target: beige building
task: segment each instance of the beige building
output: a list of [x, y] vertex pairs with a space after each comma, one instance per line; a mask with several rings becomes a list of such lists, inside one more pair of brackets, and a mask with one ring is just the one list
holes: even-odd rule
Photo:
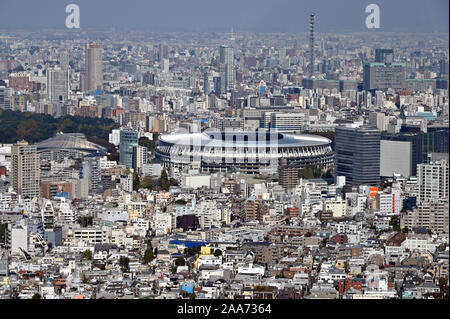
[[11, 167], [10, 180], [13, 188], [20, 196], [32, 198], [40, 196], [40, 157], [37, 151], [37, 147], [34, 145], [29, 145], [26, 141], [22, 141], [12, 146], [11, 153]]
[[87, 91], [102, 89], [103, 75], [102, 62], [103, 50], [100, 45], [96, 44], [90, 44], [86, 46], [85, 65], [86, 69], [85, 86]]

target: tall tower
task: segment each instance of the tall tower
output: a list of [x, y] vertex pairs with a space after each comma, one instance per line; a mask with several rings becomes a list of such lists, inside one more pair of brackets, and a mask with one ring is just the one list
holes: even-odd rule
[[85, 86], [88, 91], [102, 89], [103, 76], [102, 63], [103, 50], [100, 45], [96, 44], [89, 44], [86, 48], [85, 64], [86, 70], [86, 79], [85, 77], [86, 84]]
[[312, 13], [310, 15], [310, 46], [309, 44], [310, 50], [309, 73], [309, 78], [312, 78], [314, 74], [314, 25], [315, 15], [316, 14]]
[[22, 141], [12, 146], [11, 153], [11, 184], [14, 190], [20, 195], [31, 198], [40, 196], [40, 157], [37, 151], [36, 145], [29, 145], [26, 141]]
[[219, 52], [220, 71], [222, 80], [222, 93], [223, 93], [234, 88], [235, 81], [234, 66], [234, 56], [233, 47], [229, 46], [221, 45]]

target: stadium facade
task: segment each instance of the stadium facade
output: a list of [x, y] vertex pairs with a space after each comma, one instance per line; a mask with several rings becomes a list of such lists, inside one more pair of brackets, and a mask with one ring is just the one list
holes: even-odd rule
[[257, 131], [207, 131], [199, 133], [177, 133], [161, 135], [155, 151], [156, 159], [166, 167], [176, 167], [181, 169], [187, 166], [209, 172], [216, 171], [236, 171], [248, 174], [275, 174], [282, 159], [285, 158], [289, 164], [294, 164], [301, 168], [307, 165], [311, 165], [324, 170], [331, 168], [334, 162], [333, 158], [332, 141], [322, 136], [299, 134], [289, 134], [266, 130]]

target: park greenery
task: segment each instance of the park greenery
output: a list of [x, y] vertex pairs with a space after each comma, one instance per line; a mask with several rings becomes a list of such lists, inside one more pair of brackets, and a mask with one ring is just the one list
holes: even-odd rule
[[105, 146], [111, 147], [108, 142], [108, 136], [112, 129], [118, 128], [118, 124], [110, 119], [73, 116], [67, 116], [55, 118], [50, 115], [36, 113], [5, 110], [0, 110], [0, 142], [5, 143], [15, 143], [19, 140], [25, 140], [30, 143], [36, 143], [54, 136], [57, 132], [70, 133], [83, 133], [89, 141]]

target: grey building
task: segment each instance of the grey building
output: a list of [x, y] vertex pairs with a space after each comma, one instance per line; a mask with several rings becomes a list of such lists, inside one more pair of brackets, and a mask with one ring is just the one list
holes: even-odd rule
[[391, 177], [395, 174], [400, 174], [404, 177], [409, 178], [411, 175], [412, 167], [412, 143], [409, 141], [404, 141], [388, 140], [382, 139], [380, 143], [380, 176], [387, 177]]
[[335, 129], [335, 176], [345, 176], [348, 184], [355, 185], [378, 185], [380, 181], [380, 133], [376, 127], [358, 125], [357, 123], [344, 126], [340, 126]]
[[220, 67], [222, 79], [222, 93], [233, 89], [235, 84], [234, 61], [234, 56], [233, 47], [226, 46], [222, 45], [219, 51], [219, 57]]
[[385, 90], [390, 88], [396, 90], [406, 89], [406, 63], [391, 63], [375, 62], [371, 62], [364, 65], [364, 71], [363, 75], [364, 79], [364, 90]]
[[65, 101], [68, 99], [69, 91], [69, 74], [68, 70], [58, 70], [48, 70], [47, 75], [47, 88], [48, 100], [52, 103], [60, 103]]
[[138, 135], [138, 131], [126, 130], [120, 130], [120, 144], [119, 149], [120, 153], [119, 158], [120, 163], [125, 164], [127, 168], [133, 168], [133, 148], [137, 146], [139, 141]]

